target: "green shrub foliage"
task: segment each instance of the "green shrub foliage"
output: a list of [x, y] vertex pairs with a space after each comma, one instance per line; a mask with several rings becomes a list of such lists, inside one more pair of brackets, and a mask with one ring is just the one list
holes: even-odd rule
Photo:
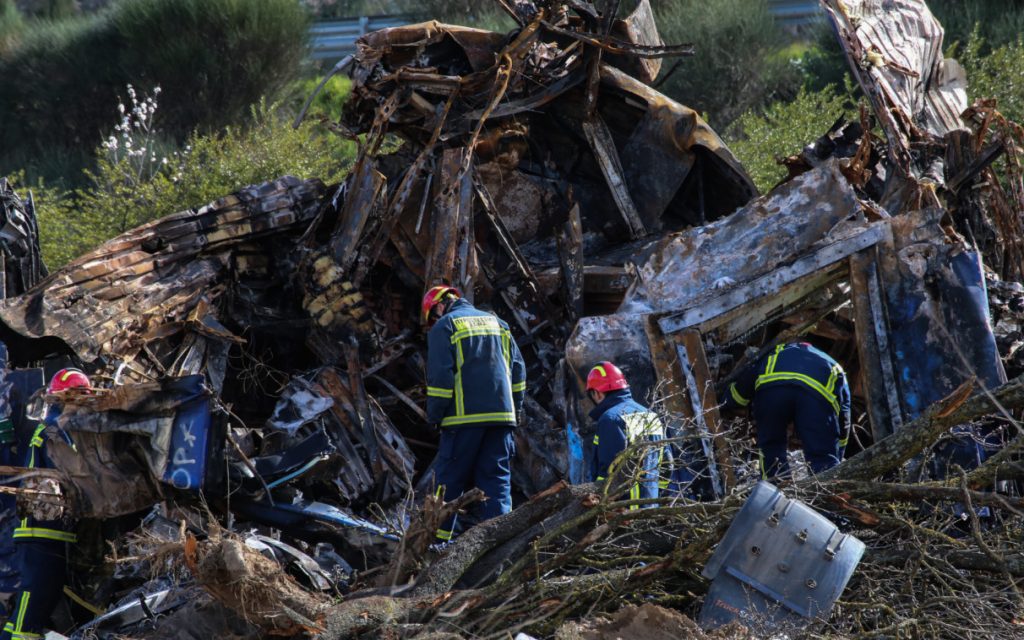
[[[307, 16], [295, 0], [123, 0], [99, 14], [65, 20], [36, 22], [20, 36], [18, 44], [7, 49], [0, 58], [0, 74], [4, 79], [4, 91], [0, 92], [0, 113], [4, 114], [0, 135], [5, 158], [50, 153], [56, 148], [92, 150], [108, 127], [110, 102], [122, 93], [126, 84], [164, 87], [167, 98], [162, 106], [166, 133], [181, 140], [194, 130], [212, 131], [245, 118], [251, 106], [265, 96], [273, 99], [295, 74], [306, 49]], [[5, 171], [21, 167], [2, 166]]]
[[351, 165], [354, 155], [354, 144], [322, 130], [311, 120], [294, 129], [288, 114], [278, 112], [273, 105], [261, 103], [253, 107], [249, 126], [230, 127], [218, 134], [192, 134], [185, 145], [176, 151], [161, 141], [155, 126], [158, 95], [139, 95], [131, 88], [115, 129], [98, 151], [97, 169], [86, 173], [91, 185], [68, 192], [37, 182], [34, 187], [40, 220], [41, 241], [44, 260], [53, 269], [129, 229], [171, 213], [204, 204], [250, 184], [256, 184], [288, 174], [305, 179], [315, 177], [329, 183], [340, 181]]

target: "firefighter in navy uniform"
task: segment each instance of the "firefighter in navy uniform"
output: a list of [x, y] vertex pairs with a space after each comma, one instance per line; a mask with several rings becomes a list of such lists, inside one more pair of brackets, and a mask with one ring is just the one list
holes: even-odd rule
[[[659, 417], [632, 398], [628, 383], [622, 371], [613, 363], [605, 361], [593, 367], [587, 377], [587, 392], [596, 407], [589, 414], [597, 427], [593, 442], [597, 448], [592, 467], [592, 480], [602, 481], [610, 475], [610, 467], [617, 456], [630, 445], [645, 439], [649, 441], [659, 441], [664, 439], [664, 427]], [[663, 461], [664, 449], [653, 447], [645, 451], [640, 481], [630, 486], [630, 499], [657, 498], [662, 483], [659, 477], [659, 469]]]
[[737, 381], [730, 385], [726, 399], [726, 408], [746, 407], [752, 403], [757, 443], [761, 453], [762, 478], [771, 478], [787, 473], [788, 426], [792, 423], [801, 442], [806, 462], [815, 474], [837, 465], [842, 459], [849, 434], [851, 395], [844, 370], [834, 359], [807, 343], [791, 343], [777, 346], [773, 351], [743, 371]]
[[[51, 616], [64, 590], [66, 573], [67, 544], [77, 542], [72, 523], [68, 523], [57, 514], [53, 519], [23, 518], [13, 534], [17, 549], [20, 583], [10, 615], [0, 634], [0, 640], [25, 640], [42, 638]], [[30, 468], [47, 468], [52, 466], [46, 454], [46, 427], [55, 424], [60, 411], [59, 406], [50, 405], [43, 421], [34, 431], [25, 451], [23, 466]], [[75, 387], [91, 388], [91, 383], [84, 373], [76, 369], [63, 369], [55, 374], [47, 389], [47, 394], [54, 395]]]
[[[428, 421], [440, 427], [441, 432], [435, 477], [438, 490], [450, 501], [475, 485], [488, 496], [479, 509], [480, 520], [485, 520], [511, 511], [511, 459], [514, 452], [514, 428], [522, 411], [526, 386], [524, 361], [506, 323], [491, 314], [476, 309], [453, 287], [441, 285], [431, 288], [423, 298], [422, 319], [428, 328], [427, 405]], [[440, 542], [452, 540], [456, 520], [454, 516], [435, 533]]]

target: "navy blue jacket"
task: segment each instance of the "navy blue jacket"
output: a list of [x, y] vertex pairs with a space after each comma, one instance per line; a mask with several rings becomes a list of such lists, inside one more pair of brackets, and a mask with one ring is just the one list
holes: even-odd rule
[[844, 370], [832, 357], [806, 343], [791, 343], [777, 346], [775, 350], [744, 370], [738, 379], [730, 386], [725, 406], [745, 407], [753, 400], [758, 389], [780, 385], [795, 386], [812, 391], [813, 395], [826, 401], [839, 416], [841, 430], [850, 425], [851, 394]]
[[525, 363], [506, 323], [491, 314], [476, 309], [466, 300], [460, 299], [452, 303], [428, 334], [427, 398], [428, 421], [445, 427], [471, 426], [515, 426], [522, 410], [525, 394]]
[[[597, 431], [594, 438], [594, 444], [597, 448], [592, 467], [592, 479], [599, 481], [609, 476], [609, 466], [626, 447], [642, 438], [652, 441], [664, 440], [664, 427], [659, 416], [633, 400], [629, 389], [607, 392], [605, 398], [588, 414], [597, 424]], [[659, 467], [662, 457], [662, 449], [653, 448], [647, 452], [644, 462], [645, 479], [630, 489], [630, 498], [657, 498], [659, 486]]]

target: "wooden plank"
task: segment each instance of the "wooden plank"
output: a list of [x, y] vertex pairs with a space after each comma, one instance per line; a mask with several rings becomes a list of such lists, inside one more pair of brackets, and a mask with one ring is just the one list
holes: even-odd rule
[[724, 437], [721, 419], [718, 409], [719, 403], [707, 359], [702, 335], [699, 331], [690, 329], [681, 333], [681, 340], [686, 350], [692, 369], [693, 377], [700, 394], [699, 402], [703, 410], [704, 423], [711, 437], [716, 461], [725, 494], [728, 494], [735, 485], [735, 477], [728, 445]]

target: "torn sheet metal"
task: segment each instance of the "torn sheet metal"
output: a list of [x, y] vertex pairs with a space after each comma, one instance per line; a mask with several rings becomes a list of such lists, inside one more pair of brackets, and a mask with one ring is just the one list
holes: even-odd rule
[[224, 435], [221, 421], [211, 419], [207, 402], [209, 398], [200, 375], [181, 379], [166, 379], [161, 382], [127, 385], [112, 390], [63, 397], [64, 411], [58, 419], [59, 427], [50, 427], [48, 454], [71, 483], [72, 507], [76, 517], [109, 518], [136, 512], [159, 502], [167, 487], [208, 491], [215, 494], [222, 489]]
[[905, 171], [911, 166], [911, 143], [927, 135], [942, 139], [950, 131], [964, 127], [960, 115], [967, 108], [966, 73], [955, 60], [943, 58], [943, 30], [923, 0], [823, 0], [854, 75], [869, 98], [889, 141], [891, 161], [897, 171]]
[[286, 432], [290, 435], [294, 435], [301, 427], [317, 418], [333, 406], [334, 402], [331, 398], [318, 394], [311, 388], [309, 383], [301, 378], [294, 378], [282, 393], [273, 414], [267, 423], [268, 427]]
[[893, 218], [893, 244], [880, 245], [878, 264], [893, 365], [904, 421], [916, 418], [934, 403], [947, 396], [973, 376], [986, 388], [995, 388], [1006, 381], [989, 317], [989, 307], [982, 266], [978, 255], [957, 238], [949, 236], [941, 227], [942, 211], [932, 210]]
[[[761, 275], [767, 274], [820, 246], [854, 236], [868, 226], [864, 207], [834, 162], [800, 176], [723, 220], [667, 238], [647, 262], [640, 266], [637, 280], [623, 302], [620, 313], [649, 313], [701, 308], [700, 303], [717, 295], [716, 291], [736, 286], [727, 282], [746, 283]], [[729, 311], [726, 305], [716, 310], [707, 310], [704, 315], [709, 317]], [[752, 299], [747, 297], [737, 302], [744, 304]]]
[[137, 359], [145, 341], [181, 332], [192, 310], [206, 297], [217, 294], [230, 272], [232, 251], [250, 239], [290, 230], [312, 219], [319, 208], [324, 186], [317, 180], [302, 182], [294, 178], [284, 178], [271, 183], [250, 187], [202, 207], [172, 215], [125, 233], [65, 266], [25, 296], [0, 302], [0, 319], [4, 326], [4, 340], [19, 360], [31, 360], [61, 351], [64, 345], [88, 363], [102, 356], [117, 359]]

